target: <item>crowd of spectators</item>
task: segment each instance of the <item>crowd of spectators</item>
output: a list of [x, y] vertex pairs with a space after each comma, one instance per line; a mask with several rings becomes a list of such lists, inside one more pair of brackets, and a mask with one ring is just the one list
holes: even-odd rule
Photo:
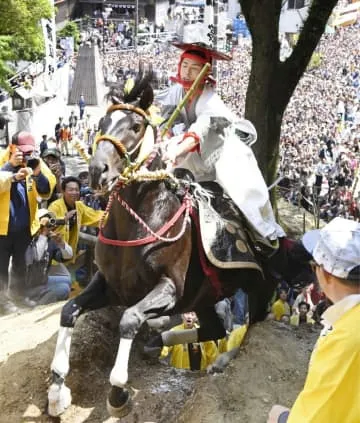
[[165, 88], [169, 83], [169, 76], [176, 74], [177, 64], [177, 59], [174, 50], [170, 47], [162, 45], [155, 45], [150, 48], [139, 53], [134, 51], [124, 52], [113, 54], [108, 54], [103, 57], [103, 69], [105, 80], [109, 85], [120, 83], [136, 75], [139, 65], [139, 59], [146, 64], [151, 64], [154, 72], [155, 89], [160, 88]]
[[282, 281], [278, 286], [270, 305], [267, 319], [297, 326], [304, 324], [321, 324], [321, 315], [330, 304], [320, 289], [319, 284], [316, 282], [307, 281], [307, 286], [289, 287], [285, 281]]
[[[337, 29], [334, 34], [324, 34], [317, 51], [322, 60], [319, 66], [308, 70], [300, 81], [288, 106], [284, 116], [281, 134], [280, 149], [279, 175], [282, 179], [279, 185], [283, 196], [292, 203], [303, 207], [320, 218], [327, 221], [338, 215], [353, 219], [360, 219], [357, 177], [359, 161], [360, 121], [360, 54], [358, 25]], [[155, 88], [164, 88], [168, 83], [169, 76], [176, 74], [178, 50], [170, 46], [151, 46], [153, 47], [140, 53], [130, 52], [104, 56], [104, 72], [106, 80], [110, 83], [118, 83], [134, 75], [138, 67], [139, 58], [145, 63], [152, 63], [156, 78]], [[230, 63], [218, 62], [218, 91], [226, 104], [240, 116], [244, 115], [245, 99], [251, 65], [251, 43], [249, 39], [240, 39], [238, 46], [233, 48], [233, 59]]]
[[358, 28], [356, 26], [338, 30], [333, 34], [324, 36], [319, 48], [322, 59], [321, 66], [308, 72], [300, 82], [285, 114], [282, 130], [281, 143], [281, 159], [280, 172], [284, 177], [282, 185], [287, 198], [294, 203], [299, 203], [311, 212], [316, 209], [319, 217], [327, 221], [338, 215], [351, 219], [359, 219], [359, 201], [357, 179], [359, 160], [360, 124], [360, 78], [360, 56]]
[[105, 18], [101, 16], [98, 16], [88, 22], [87, 28], [82, 30], [80, 34], [80, 42], [90, 45], [94, 43], [96, 44], [101, 52], [105, 53], [121, 51], [134, 48], [134, 29], [129, 19], [115, 19]]

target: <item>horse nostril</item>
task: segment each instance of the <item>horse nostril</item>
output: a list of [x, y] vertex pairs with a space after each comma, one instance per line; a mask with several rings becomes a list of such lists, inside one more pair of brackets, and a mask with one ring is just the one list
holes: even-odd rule
[[104, 173], [108, 172], [109, 168], [107, 164], [105, 164], [103, 168], [103, 173]]

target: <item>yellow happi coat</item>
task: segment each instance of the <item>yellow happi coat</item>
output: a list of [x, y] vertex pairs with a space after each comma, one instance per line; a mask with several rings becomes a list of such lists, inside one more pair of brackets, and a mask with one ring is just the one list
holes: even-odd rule
[[[56, 179], [55, 177], [42, 159], [40, 159], [41, 172], [47, 179], [49, 183], [50, 189], [49, 193], [45, 194], [37, 193], [36, 184], [30, 174], [26, 179], [26, 190], [29, 209], [29, 224], [31, 235], [37, 233], [40, 227], [40, 224], [36, 216], [38, 208], [38, 198], [46, 199], [50, 198], [51, 194], [55, 187], [56, 183]], [[13, 173], [6, 171], [0, 171], [0, 235], [7, 235], [10, 216], [10, 195]], [[0, 153], [0, 169], [9, 161], [10, 153], [9, 146], [7, 149]]]

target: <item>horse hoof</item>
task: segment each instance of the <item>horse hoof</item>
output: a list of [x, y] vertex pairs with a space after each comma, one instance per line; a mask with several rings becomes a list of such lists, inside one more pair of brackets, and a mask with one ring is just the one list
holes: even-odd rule
[[71, 402], [71, 391], [64, 383], [60, 384], [54, 383], [50, 387], [48, 393], [48, 414], [53, 417], [56, 417], [60, 415], [70, 406]]
[[114, 417], [119, 418], [125, 417], [127, 415], [132, 411], [132, 399], [129, 391], [125, 389], [114, 386], [112, 387], [107, 400], [107, 409], [109, 414]]

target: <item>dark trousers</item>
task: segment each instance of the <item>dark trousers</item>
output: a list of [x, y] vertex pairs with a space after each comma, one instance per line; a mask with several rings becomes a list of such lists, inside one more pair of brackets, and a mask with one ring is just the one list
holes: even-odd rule
[[25, 273], [26, 269], [25, 258], [25, 252], [31, 241], [31, 236], [29, 231], [11, 233], [5, 236], [0, 236], [0, 292], [8, 291], [9, 283], [9, 266], [10, 258], [12, 258], [11, 277], [11, 288], [17, 293], [23, 292], [25, 287]]

